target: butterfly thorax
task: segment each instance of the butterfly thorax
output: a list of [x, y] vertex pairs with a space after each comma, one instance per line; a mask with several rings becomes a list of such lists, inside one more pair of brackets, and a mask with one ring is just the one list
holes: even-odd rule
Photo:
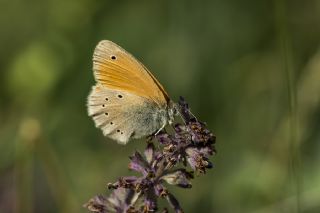
[[177, 116], [179, 113], [178, 105], [172, 101], [170, 100], [168, 104], [167, 111], [167, 115], [168, 121], [167, 121], [170, 125], [174, 122], [175, 116]]

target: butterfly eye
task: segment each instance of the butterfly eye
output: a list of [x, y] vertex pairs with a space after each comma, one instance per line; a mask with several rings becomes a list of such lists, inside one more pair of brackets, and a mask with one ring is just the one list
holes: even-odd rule
[[104, 99], [107, 101], [110, 99], [106, 98]]
[[113, 122], [110, 122], [110, 125], [113, 125]]
[[105, 115], [108, 116], [108, 113], [106, 111]]
[[119, 99], [120, 98], [124, 97], [122, 95], [118, 95]]
[[117, 59], [116, 58], [116, 56], [112, 55], [111, 58], [113, 60]]
[[120, 132], [119, 128], [117, 131], [118, 132]]

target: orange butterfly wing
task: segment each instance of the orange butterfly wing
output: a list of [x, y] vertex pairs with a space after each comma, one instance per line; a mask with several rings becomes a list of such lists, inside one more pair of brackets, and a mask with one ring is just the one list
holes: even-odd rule
[[97, 82], [111, 89], [120, 90], [132, 93], [145, 98], [150, 99], [160, 106], [163, 106], [169, 102], [169, 97], [167, 93], [162, 86], [146, 67], [145, 67], [136, 59], [129, 53], [116, 44], [112, 42], [107, 40], [102, 40], [96, 47], [93, 56], [93, 65], [94, 75]]

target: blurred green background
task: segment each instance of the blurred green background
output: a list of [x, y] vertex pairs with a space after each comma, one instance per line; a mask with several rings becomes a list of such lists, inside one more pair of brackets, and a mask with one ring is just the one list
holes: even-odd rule
[[186, 212], [320, 212], [320, 118], [320, 1], [276, 0], [253, 0], [159, 1], [46, 0], [0, 0], [0, 212], [88, 212], [81, 205], [94, 195], [107, 192], [106, 183], [115, 181], [117, 177], [132, 174], [127, 169], [128, 155], [136, 149], [143, 149], [145, 144], [140, 141], [134, 141], [123, 147], [103, 137], [86, 112], [86, 98], [94, 82], [92, 71], [92, 54], [95, 46], [101, 39], [109, 39], [119, 44], [141, 60], [154, 74], [165, 87], [173, 100], [177, 100], [180, 94], [186, 98], [196, 116], [206, 122], [216, 135], [218, 154], [212, 159], [216, 167], [193, 181], [193, 188], [188, 190], [172, 188]]

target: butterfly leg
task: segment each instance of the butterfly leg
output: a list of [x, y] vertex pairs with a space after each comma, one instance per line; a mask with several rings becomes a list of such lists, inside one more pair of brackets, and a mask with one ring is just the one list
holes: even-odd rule
[[146, 142], [147, 144], [152, 143], [153, 137], [153, 135], [148, 135], [146, 138]]
[[160, 132], [164, 129], [166, 124], [163, 124], [161, 128], [156, 132], [154, 136], [157, 136], [159, 133]]

